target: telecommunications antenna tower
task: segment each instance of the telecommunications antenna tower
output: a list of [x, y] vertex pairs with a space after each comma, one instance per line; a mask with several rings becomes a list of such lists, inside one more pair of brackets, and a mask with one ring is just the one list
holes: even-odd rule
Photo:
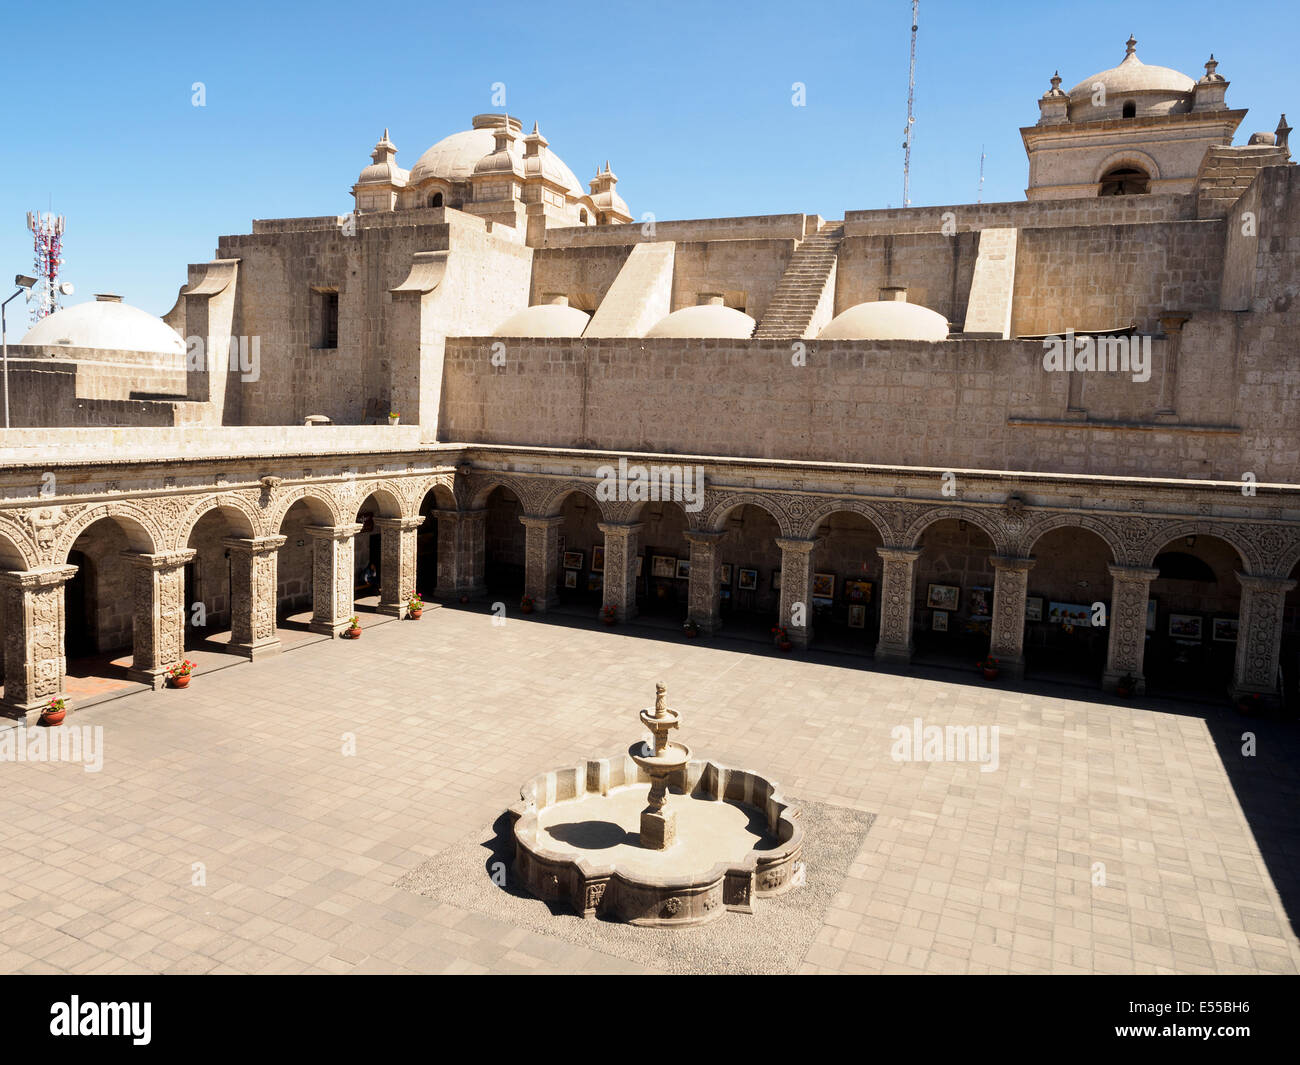
[[62, 238], [65, 222], [64, 216], [50, 213], [27, 212], [27, 226], [34, 236], [35, 255], [34, 262], [38, 283], [30, 298], [35, 305], [31, 311], [33, 323], [59, 310], [59, 295], [66, 290], [70, 291], [70, 286], [61, 286], [58, 281], [59, 269], [63, 262], [62, 253]]
[[912, 0], [912, 15], [908, 99], [908, 114], [903, 146], [905, 154], [904, 161], [904, 174], [903, 207], [910, 207], [910, 162], [913, 130], [915, 121], [913, 112], [914, 102], [916, 46], [919, 0]]
[[982, 192], [984, 184], [984, 166], [986, 155], [983, 144], [981, 147], [981, 154], [979, 178], [979, 183], [977, 195], [977, 203], [982, 203]]

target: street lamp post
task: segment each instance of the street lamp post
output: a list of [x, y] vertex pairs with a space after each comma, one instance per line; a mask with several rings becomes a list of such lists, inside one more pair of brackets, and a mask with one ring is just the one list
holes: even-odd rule
[[29, 292], [37, 282], [37, 279], [23, 275], [16, 275], [15, 283], [18, 287], [12, 295], [0, 303], [0, 347], [3, 353], [3, 391], [4, 429], [10, 429], [9, 377], [8, 368], [7, 333], [7, 324], [5, 318], [5, 312], [8, 303], [18, 296]]

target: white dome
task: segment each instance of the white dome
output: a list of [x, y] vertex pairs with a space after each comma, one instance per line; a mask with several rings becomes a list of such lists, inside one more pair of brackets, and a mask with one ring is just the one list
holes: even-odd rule
[[576, 308], [560, 304], [542, 304], [529, 307], [511, 316], [498, 326], [493, 335], [499, 337], [529, 337], [534, 338], [557, 337], [581, 337], [590, 319], [590, 315]]
[[[493, 130], [498, 127], [505, 115], [481, 115], [474, 119], [475, 128], [455, 133], [437, 142], [423, 154], [409, 172], [408, 185], [417, 186], [431, 178], [454, 184], [468, 182], [481, 159], [494, 151], [496, 142]], [[548, 150], [548, 172], [553, 171], [556, 179], [578, 199], [586, 193], [574, 174], [555, 153]], [[519, 164], [519, 169], [523, 174], [524, 146], [522, 137], [517, 137], [510, 146], [510, 153]], [[511, 126], [517, 133], [521, 127], [517, 119], [510, 119]]]
[[947, 339], [949, 331], [947, 320], [936, 312], [922, 306], [899, 301], [877, 301], [861, 303], [848, 308], [825, 326], [819, 335], [819, 339], [832, 340], [902, 340], [941, 341]]
[[22, 338], [21, 344], [146, 352], [173, 355], [185, 355], [185, 342], [178, 333], [159, 318], [140, 309], [117, 301], [97, 301], [67, 307], [37, 322]]
[[648, 338], [710, 338], [747, 339], [752, 337], [756, 324], [754, 319], [741, 311], [718, 304], [705, 304], [683, 308], [670, 314], [658, 322], [644, 335]]

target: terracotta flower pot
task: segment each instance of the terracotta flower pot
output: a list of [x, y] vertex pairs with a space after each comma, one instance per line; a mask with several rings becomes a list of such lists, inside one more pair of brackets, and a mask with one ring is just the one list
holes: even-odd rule
[[779, 642], [778, 646], [781, 651], [785, 653], [790, 653], [793, 649], [793, 643], [789, 641]]
[[534, 610], [533, 604], [521, 604], [520, 609], [521, 613], [526, 614], [531, 614]]
[[1122, 698], [1128, 698], [1132, 696], [1133, 690], [1131, 686], [1125, 686], [1121, 685], [1116, 687], [1116, 694]]
[[989, 680], [996, 679], [999, 674], [999, 670], [996, 668], [983, 667], [982, 671], [985, 678]]
[[360, 627], [352, 627], [347, 630], [347, 635], [352, 639], [358, 639], [361, 637], [362, 631]]
[[46, 711], [42, 714], [41, 723], [47, 726], [56, 726], [62, 723], [66, 714], [66, 708], [60, 710]]
[[422, 608], [420, 609], [414, 609], [409, 611], [409, 616], [414, 619], [419, 620], [422, 615]]
[[187, 674], [188, 675], [180, 675], [172, 677], [172, 685], [176, 688], [186, 688], [189, 684], [191, 676]]
[[688, 629], [684, 631], [686, 637], [692, 639], [699, 637], [699, 629]]

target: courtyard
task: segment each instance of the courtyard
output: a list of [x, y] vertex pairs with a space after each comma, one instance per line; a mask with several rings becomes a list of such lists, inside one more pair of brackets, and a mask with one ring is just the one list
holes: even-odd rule
[[[1300, 902], [1295, 819], [1300, 731], [1294, 722], [1244, 717], [1220, 706], [1111, 698], [1090, 689], [983, 680], [976, 672], [913, 666], [906, 674], [821, 650], [791, 655], [723, 636], [688, 642], [676, 632], [633, 623], [610, 628], [572, 616], [510, 616], [502, 626], [479, 604], [428, 609], [420, 622], [372, 616], [363, 639], [305, 641], [263, 660], [202, 672], [188, 690], [136, 691], [70, 714], [69, 727], [102, 726], [102, 768], [1, 761], [0, 971], [32, 973], [582, 973], [776, 970], [745, 955], [748, 925], [765, 917], [725, 914], [714, 956], [664, 949], [677, 930], [629, 929], [637, 950], [492, 880], [487, 840], [524, 780], [542, 770], [624, 750], [660, 680], [683, 716], [682, 739], [708, 759], [759, 769], [808, 810], [808, 825], [853, 823], [858, 834], [842, 865], [808, 859], [808, 887], [782, 902], [793, 926], [781, 972], [819, 973], [1297, 973], [1300, 960], [1294, 924]], [[920, 726], [997, 728], [997, 764], [896, 758], [895, 728], [910, 730]], [[781, 948], [781, 926], [762, 925]]]

